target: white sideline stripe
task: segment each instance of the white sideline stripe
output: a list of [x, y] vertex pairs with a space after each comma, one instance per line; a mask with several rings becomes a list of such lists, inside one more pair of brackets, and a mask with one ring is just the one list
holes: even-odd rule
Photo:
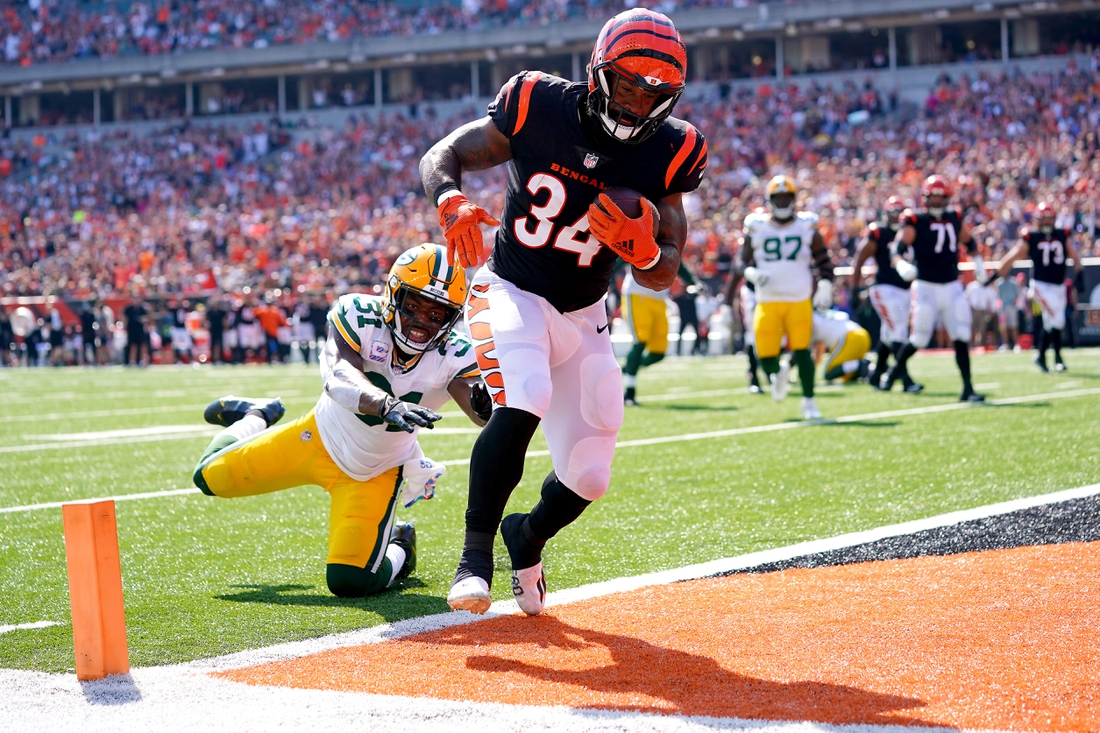
[[41, 621], [10, 625], [0, 625], [0, 634], [18, 630], [28, 630], [37, 629], [60, 625], [60, 622], [45, 620]]
[[10, 446], [0, 447], [0, 454], [7, 453], [19, 453], [52, 450], [102, 446], [184, 439], [194, 439], [218, 433], [218, 429], [214, 428], [211, 432], [201, 433], [197, 432], [186, 434], [176, 433], [135, 436], [123, 439], [74, 440], [44, 443], [21, 446]]
[[171, 435], [218, 432], [219, 428], [204, 424], [185, 424], [181, 425], [165, 425], [126, 429], [121, 429], [93, 432], [41, 434], [27, 435], [22, 436], [26, 440], [44, 440], [77, 442], [82, 441], [141, 437], [147, 435]]
[[38, 504], [0, 508], [0, 514], [61, 508], [64, 504], [92, 503], [109, 500], [118, 501], [126, 501], [158, 498], [183, 495], [202, 492], [197, 488], [192, 487], [171, 490], [112, 496], [100, 498], [42, 503]]
[[[1026, 509], [1100, 494], [1100, 483], [1037, 496], [1023, 498], [837, 536], [648, 574], [611, 580], [549, 593], [546, 604], [556, 606], [636, 590], [645, 587], [698, 579], [823, 552], [847, 548], [887, 538], [940, 528]], [[515, 600], [495, 601], [485, 615], [478, 616], [462, 611], [452, 611], [314, 639], [293, 642], [170, 666], [203, 671], [226, 670], [301, 657], [343, 647], [375, 643], [429, 631], [464, 625], [499, 616], [520, 613]]]
[[[944, 404], [875, 413], [869, 413], [812, 421], [789, 422], [715, 431], [621, 441], [616, 444], [617, 449], [770, 432], [832, 424], [842, 424], [895, 417], [916, 416], [965, 409], [980, 409], [980, 406], [961, 402], [954, 402]], [[989, 405], [1011, 405], [1047, 399], [1061, 399], [1100, 394], [1100, 387], [1079, 390], [1021, 396], [990, 401]], [[152, 498], [190, 493], [198, 493], [198, 489], [179, 489], [166, 491], [104, 497], [100, 499], [89, 499], [84, 501], [99, 501], [112, 499], [118, 501]], [[52, 502], [50, 503], [0, 508], [0, 514], [56, 508], [67, 502]], [[442, 465], [451, 466], [469, 465], [469, 458], [439, 461]], [[525, 458], [550, 456], [549, 450], [527, 451]]]

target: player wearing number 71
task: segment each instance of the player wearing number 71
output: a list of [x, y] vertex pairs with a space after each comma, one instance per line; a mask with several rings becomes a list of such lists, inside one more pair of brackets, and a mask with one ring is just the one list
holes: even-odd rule
[[[429, 150], [419, 164], [424, 188], [438, 208], [449, 252], [464, 265], [480, 264], [485, 258], [480, 225], [499, 222], [463, 194], [463, 173], [509, 163], [508, 188], [491, 257], [474, 277], [464, 313], [483, 377], [495, 404], [491, 419], [472, 450], [464, 548], [447, 601], [452, 608], [484, 614], [491, 602], [494, 539], [499, 527], [511, 560], [513, 593], [526, 614], [539, 614], [545, 599], [542, 546], [608, 490], [616, 436], [623, 419], [620, 370], [613, 354], [603, 302], [617, 258], [631, 264], [636, 282], [655, 291], [670, 287], [677, 272], [688, 228], [680, 196], [698, 187], [707, 161], [705, 140], [692, 125], [669, 116], [686, 85], [688, 53], [670, 19], [650, 10], [634, 8], [609, 19], [595, 43], [586, 83], [576, 83], [535, 71], [523, 71], [508, 81], [488, 108], [487, 116], [459, 127]], [[544, 481], [540, 502], [528, 513], [514, 513], [501, 521], [509, 496], [522, 477], [526, 449], [541, 421], [554, 468]], [[600, 191], [615, 186], [631, 188], [643, 194], [641, 217], [629, 218]]]
[[[773, 399], [780, 401], [785, 398], [789, 385], [789, 363], [779, 364], [782, 339], [785, 334], [799, 375], [803, 393], [802, 410], [804, 419], [816, 419], [822, 417], [814, 401], [814, 364], [810, 351], [813, 308], [828, 309], [832, 304], [833, 267], [822, 236], [817, 228], [818, 215], [808, 212], [796, 212], [797, 186], [788, 176], [778, 175], [769, 181], [764, 191], [768, 212], [756, 212], [746, 217], [743, 226], [744, 240], [740, 265], [745, 279], [755, 284], [757, 301], [753, 321], [757, 355], [772, 386]], [[817, 267], [820, 278], [815, 291], [811, 264]]]

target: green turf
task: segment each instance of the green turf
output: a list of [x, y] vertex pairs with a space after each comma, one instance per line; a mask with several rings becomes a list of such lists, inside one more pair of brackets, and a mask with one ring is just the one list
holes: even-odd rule
[[[1100, 448], [1096, 440], [1100, 393], [930, 414], [875, 417], [852, 422], [618, 448], [611, 492], [549, 544], [545, 558], [551, 590], [706, 561], [1100, 481]], [[328, 497], [316, 486], [239, 500], [219, 500], [193, 493], [116, 503], [131, 660], [135, 666], [171, 663], [363, 627], [447, 610], [444, 600], [461, 544], [466, 466], [457, 466], [443, 479], [437, 498], [400, 513], [417, 522], [420, 544], [418, 576], [379, 596], [353, 601], [332, 598], [323, 581]], [[76, 434], [200, 423], [204, 404], [223, 394], [282, 395], [292, 417], [310, 409], [321, 384], [314, 368], [284, 367], [16, 370], [0, 370], [0, 508], [185, 488], [209, 434], [138, 443], [102, 435], [100, 445], [70, 445]], [[0, 513], [0, 626], [52, 620], [62, 625], [0, 634], [0, 667], [66, 672], [74, 668], [60, 508]], [[620, 442], [790, 423], [799, 419], [797, 388], [783, 405], [744, 392], [743, 358], [715, 357], [706, 359], [671, 359], [641, 372], [638, 394], [643, 406], [628, 409]], [[1100, 389], [1100, 350], [1069, 351], [1070, 373], [1039, 375], [1026, 354], [975, 355], [975, 382], [994, 398]], [[951, 356], [921, 354], [910, 364], [914, 376], [927, 385], [924, 395], [878, 394], [864, 385], [818, 389], [818, 404], [827, 418], [954, 404], [960, 385]], [[426, 453], [439, 460], [467, 459], [475, 434], [427, 435], [422, 440]], [[525, 511], [533, 504], [550, 459], [532, 456], [509, 509]], [[443, 426], [469, 427], [451, 404]], [[494, 598], [510, 597], [506, 575], [498, 575]], [[498, 542], [497, 570], [507, 572], [507, 556]], [[546, 449], [540, 437], [531, 449]]]

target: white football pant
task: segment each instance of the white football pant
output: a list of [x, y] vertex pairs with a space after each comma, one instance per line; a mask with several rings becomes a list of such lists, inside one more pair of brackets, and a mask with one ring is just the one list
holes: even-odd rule
[[909, 290], [888, 284], [875, 284], [870, 287], [870, 301], [880, 320], [880, 341], [888, 344], [901, 343], [909, 340], [909, 324], [911, 301], [911, 295]]
[[1056, 284], [1039, 281], [1033, 281], [1029, 293], [1029, 297], [1038, 302], [1041, 306], [1043, 326], [1044, 330], [1061, 330], [1065, 328], [1066, 319], [1065, 314], [1067, 299], [1065, 286], [1061, 284]]
[[962, 283], [958, 280], [948, 283], [933, 283], [917, 279], [912, 285], [912, 331], [909, 342], [918, 348], [926, 348], [931, 341], [937, 319], [943, 324], [951, 340], [969, 342], [971, 338], [972, 328], [972, 314], [970, 306], [966, 299]]

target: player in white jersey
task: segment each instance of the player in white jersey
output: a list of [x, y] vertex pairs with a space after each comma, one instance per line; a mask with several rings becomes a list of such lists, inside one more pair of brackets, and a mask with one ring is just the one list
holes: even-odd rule
[[825, 367], [824, 378], [828, 380], [841, 379], [846, 382], [867, 374], [868, 365], [864, 357], [871, 347], [871, 338], [867, 330], [851, 320], [845, 312], [830, 310], [813, 313], [813, 343], [823, 345], [828, 352]]
[[[832, 304], [833, 265], [818, 227], [817, 214], [795, 211], [797, 188], [792, 180], [785, 176], [775, 176], [767, 185], [765, 193], [769, 212], [755, 212], [745, 218], [741, 263], [745, 279], [755, 284], [757, 303], [754, 315], [756, 350], [763, 368], [772, 384], [772, 396], [777, 401], [784, 399], [789, 385], [788, 377], [789, 365], [780, 363], [779, 357], [783, 336], [787, 337], [803, 390], [802, 411], [806, 420], [822, 417], [813, 398], [815, 368], [810, 350], [813, 308], [829, 308]], [[820, 277], [815, 291], [812, 267], [816, 267]]]
[[[623, 319], [629, 324], [634, 342], [623, 367], [624, 405], [637, 406], [636, 394], [637, 376], [639, 370], [663, 360], [667, 352], [668, 324], [667, 310], [671, 287], [658, 291], [647, 288], [637, 283], [633, 275], [632, 268], [626, 268], [622, 289]], [[687, 285], [690, 292], [695, 293], [696, 281], [682, 261], [677, 274]]]
[[328, 315], [328, 338], [320, 358], [324, 390], [313, 410], [292, 423], [272, 428], [286, 410], [279, 400], [259, 401], [226, 396], [207, 407], [204, 419], [227, 429], [214, 438], [194, 472], [194, 482], [205, 494], [222, 497], [251, 496], [309, 484], [321, 485], [331, 496], [327, 568], [327, 586], [338, 597], [359, 597], [382, 590], [415, 570], [416, 548], [414, 525], [394, 522], [398, 496], [407, 508], [420, 498], [431, 498], [445, 467], [425, 457], [417, 441], [418, 428], [430, 428], [442, 416], [435, 411], [452, 398], [477, 425], [485, 425], [492, 405], [481, 380], [470, 339], [453, 330], [467, 293], [466, 274], [459, 265], [448, 266], [445, 247], [426, 243], [403, 253], [392, 266], [383, 296], [351, 293], [341, 297]]

